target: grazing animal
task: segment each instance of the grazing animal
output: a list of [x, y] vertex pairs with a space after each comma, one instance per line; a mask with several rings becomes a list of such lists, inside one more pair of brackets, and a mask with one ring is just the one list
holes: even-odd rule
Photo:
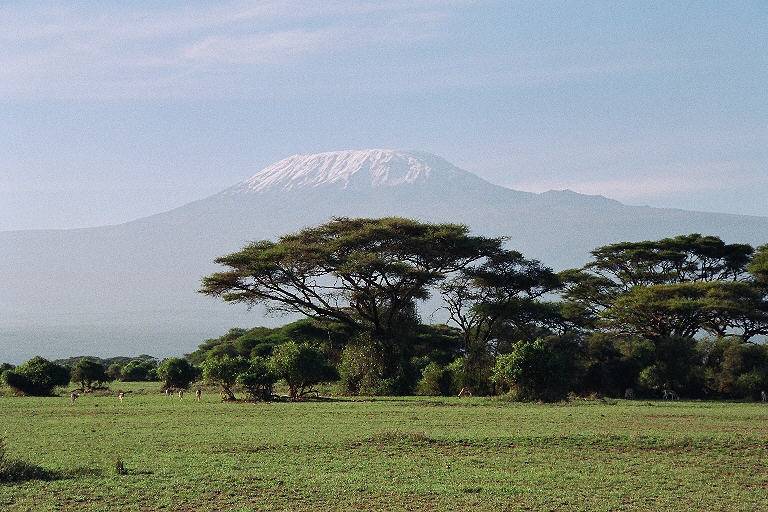
[[761, 391], [761, 400], [763, 403], [768, 402], [768, 392], [767, 394], [765, 390]]
[[122, 391], [118, 393], [118, 399], [121, 401], [119, 402], [123, 402], [123, 400], [125, 395], [126, 394]]
[[195, 393], [196, 399], [198, 402], [201, 401], [202, 392], [201, 389], [198, 388]]
[[663, 399], [666, 400], [679, 400], [679, 395], [673, 390], [664, 389], [663, 392]]
[[635, 398], [635, 394], [633, 388], [627, 388], [625, 391], [625, 396], [624, 394], [625, 399], [632, 400]]
[[181, 399], [183, 399], [184, 392], [183, 389], [179, 389], [178, 392], [178, 397]]
[[458, 397], [470, 397], [473, 395], [472, 394], [471, 390], [465, 387], [463, 387], [460, 391], [458, 395]]
[[76, 392], [73, 391], [70, 395], [71, 404], [72, 403], [74, 404], [77, 398], [79, 398], [80, 395]]
[[166, 388], [165, 391], [165, 393], [167, 397], [171, 397], [172, 391], [172, 389], [170, 388]]

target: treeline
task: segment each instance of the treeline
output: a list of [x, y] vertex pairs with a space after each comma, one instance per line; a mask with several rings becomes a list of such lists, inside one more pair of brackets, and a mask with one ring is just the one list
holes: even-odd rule
[[[372, 395], [435, 394], [508, 394], [523, 400], [559, 400], [569, 393], [658, 397], [668, 390], [692, 398], [755, 399], [768, 387], [768, 350], [761, 340], [768, 332], [768, 248], [726, 243], [717, 237], [694, 234], [653, 241], [616, 243], [595, 249], [585, 267], [557, 272], [508, 248], [506, 240], [471, 235], [465, 225], [429, 224], [399, 218], [341, 219], [271, 241], [256, 242], [217, 260], [225, 270], [204, 278], [201, 292], [231, 302], [265, 307], [269, 312], [299, 314], [307, 318], [278, 328], [233, 329], [220, 338], [208, 340], [183, 359], [173, 358], [174, 373], [186, 376], [172, 382], [162, 364], [150, 359], [131, 361], [98, 361], [108, 378], [130, 380], [143, 370], [142, 379], [159, 378], [168, 386], [183, 387], [196, 378], [221, 387], [223, 398], [232, 399], [239, 388], [253, 399], [269, 399], [278, 380], [286, 384], [291, 399], [308, 394], [317, 383], [337, 381], [339, 393]], [[431, 297], [439, 298], [446, 324], [429, 325], [422, 322], [416, 305]], [[17, 369], [2, 378], [10, 384], [19, 373]]]
[[[315, 328], [329, 330], [312, 341], [337, 368], [344, 392], [355, 394], [457, 394], [462, 388], [475, 394], [510, 393], [522, 399], [556, 400], [570, 392], [614, 396], [660, 396], [665, 390], [691, 397], [755, 398], [768, 387], [768, 350], [756, 341], [768, 333], [768, 245], [757, 249], [745, 244], [727, 244], [717, 237], [694, 234], [653, 241], [616, 243], [595, 249], [586, 266], [558, 273], [508, 247], [503, 239], [473, 236], [464, 225], [428, 224], [400, 218], [341, 219], [271, 241], [256, 242], [217, 260], [226, 270], [204, 278], [201, 292], [231, 302], [264, 307], [270, 312], [302, 314], [314, 320]], [[253, 331], [203, 346], [195, 358], [231, 351], [226, 357], [257, 357], [269, 350], [266, 338]], [[434, 295], [440, 296], [448, 325], [423, 325], [416, 304]], [[264, 352], [251, 354], [249, 346]]]

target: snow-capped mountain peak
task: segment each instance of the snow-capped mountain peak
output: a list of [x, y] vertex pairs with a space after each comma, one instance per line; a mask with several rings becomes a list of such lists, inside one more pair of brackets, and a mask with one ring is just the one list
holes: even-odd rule
[[422, 152], [383, 149], [337, 151], [306, 155], [297, 154], [279, 161], [265, 168], [249, 179], [234, 188], [235, 192], [263, 192], [273, 190], [295, 190], [330, 186], [353, 189], [390, 187], [423, 182], [435, 174], [447, 173], [451, 175], [464, 172], [437, 156]]

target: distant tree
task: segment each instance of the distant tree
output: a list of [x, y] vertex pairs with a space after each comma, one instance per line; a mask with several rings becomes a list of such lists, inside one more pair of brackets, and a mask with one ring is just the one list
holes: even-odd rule
[[611, 307], [618, 298], [638, 287], [665, 286], [664, 292], [677, 291], [687, 295], [695, 291], [696, 287], [674, 288], [679, 284], [745, 281], [749, 279], [747, 268], [754, 250], [751, 246], [744, 244], [727, 244], [717, 237], [693, 234], [654, 241], [624, 242], [603, 246], [592, 251], [593, 260], [582, 269], [566, 271], [560, 274], [565, 286], [564, 297], [571, 316], [593, 326], [602, 312]]
[[289, 397], [294, 400], [312, 391], [313, 386], [320, 383], [338, 380], [338, 374], [336, 370], [328, 361], [326, 357], [319, 349], [307, 345], [290, 342], [277, 347], [270, 361], [274, 373], [277, 377], [285, 380], [289, 388]]
[[272, 395], [273, 391], [273, 387], [278, 378], [267, 359], [258, 356], [251, 359], [247, 368], [243, 372], [238, 375], [236, 383], [245, 389], [251, 399], [255, 401], [260, 400], [268, 400]]
[[17, 391], [28, 395], [39, 396], [48, 396], [52, 394], [55, 387], [67, 385], [70, 381], [70, 372], [68, 368], [58, 365], [38, 356], [15, 368], [16, 369], [6, 371], [2, 374], [5, 384]]
[[74, 365], [71, 370], [71, 381], [80, 384], [81, 389], [88, 390], [107, 382], [110, 380], [103, 365], [87, 358], [80, 358]]
[[173, 357], [165, 359], [158, 367], [157, 372], [158, 379], [162, 382], [165, 389], [174, 388], [180, 388], [184, 389], [188, 388], [190, 384], [196, 378], [196, 370], [187, 360], [180, 358]]
[[221, 356], [223, 357], [212, 357], [206, 360], [202, 365], [203, 376], [204, 380], [210, 384], [220, 386], [226, 399], [232, 401], [236, 400], [233, 388], [239, 375], [248, 369], [249, 365], [248, 360], [241, 357]]
[[12, 370], [16, 367], [15, 366], [9, 363], [0, 363], [0, 375], [2, 375], [2, 373], [8, 370]]
[[559, 309], [541, 300], [541, 297], [559, 288], [560, 280], [552, 270], [541, 265], [538, 261], [525, 259], [521, 253], [514, 251], [496, 250], [478, 265], [465, 267], [456, 277], [442, 284], [441, 288], [451, 322], [459, 328], [463, 334], [467, 384], [477, 393], [488, 392], [486, 369], [498, 351], [499, 340], [506, 332], [515, 331], [514, 341], [525, 338], [533, 339], [540, 334], [542, 326], [552, 327], [560, 321]]
[[121, 371], [121, 379], [124, 381], [157, 381], [157, 363], [154, 359], [150, 360], [144, 359], [135, 359], [126, 364]]
[[235, 253], [215, 260], [229, 269], [204, 278], [201, 292], [231, 302], [251, 305], [264, 304], [269, 311], [299, 313], [315, 319], [336, 322], [371, 334], [372, 347], [384, 361], [385, 378], [399, 374], [408, 351], [407, 340], [398, 335], [403, 311], [413, 307], [415, 301], [427, 298], [431, 287], [440, 282], [448, 274], [459, 270], [500, 246], [500, 240], [469, 236], [466, 226], [447, 224], [428, 224], [402, 218], [356, 219], [338, 218], [326, 224], [281, 237], [277, 242], [265, 241], [254, 243]]
[[109, 381], [114, 381], [122, 379], [122, 373], [123, 365], [119, 363], [113, 363], [108, 366], [106, 373]]

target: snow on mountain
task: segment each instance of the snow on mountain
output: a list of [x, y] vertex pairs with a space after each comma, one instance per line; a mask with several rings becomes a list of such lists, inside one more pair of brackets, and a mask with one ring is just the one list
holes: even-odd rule
[[261, 192], [276, 190], [294, 190], [323, 187], [330, 185], [345, 189], [393, 187], [398, 185], [420, 183], [426, 181], [434, 174], [454, 175], [465, 173], [448, 162], [434, 155], [421, 152], [382, 149], [338, 151], [307, 155], [294, 155], [279, 161], [265, 168], [249, 179], [232, 189], [235, 193], [250, 192]]

